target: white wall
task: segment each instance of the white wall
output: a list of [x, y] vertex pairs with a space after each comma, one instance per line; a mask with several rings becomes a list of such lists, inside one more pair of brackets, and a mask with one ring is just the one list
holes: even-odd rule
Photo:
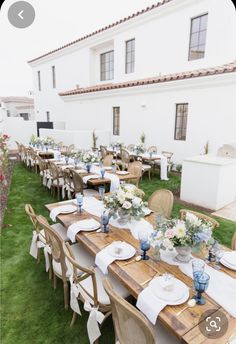
[[[232, 74], [192, 79], [126, 89], [115, 90], [75, 96], [70, 98], [65, 97], [67, 108], [67, 127], [70, 131], [74, 129], [83, 130], [104, 130], [112, 132], [112, 107], [120, 106], [120, 136], [111, 137], [112, 140], [120, 140], [128, 144], [139, 142], [140, 134], [145, 131], [147, 139], [146, 145], [156, 145], [160, 151], [165, 150], [174, 152], [173, 160], [180, 163], [183, 158], [204, 153], [204, 144], [209, 141], [210, 152], [215, 153], [222, 144], [236, 142], [236, 104], [235, 100], [236, 88], [236, 73]], [[189, 103], [186, 141], [174, 141], [175, 119], [175, 110], [178, 103]]]
[[[92, 130], [76, 130], [78, 131], [72, 130], [66, 130], [66, 131], [54, 129], [40, 129], [40, 136], [44, 137], [46, 136], [50, 136], [54, 138], [56, 142], [60, 142], [61, 141], [66, 145], [74, 144], [76, 148], [91, 149], [92, 145]], [[109, 144], [110, 140], [110, 132], [101, 130], [97, 130], [99, 131], [96, 131], [96, 136], [98, 136], [97, 147], [102, 144]]]
[[[46, 111], [50, 111], [51, 119], [61, 121], [68, 117], [67, 107], [58, 95], [59, 92], [74, 89], [78, 86], [85, 87], [99, 83], [99, 69], [100, 65], [98, 59], [101, 52], [99, 47], [107, 46], [108, 50], [114, 46], [115, 76], [113, 82], [117, 82], [166, 74], [212, 66], [215, 66], [234, 61], [236, 54], [236, 43], [235, 39], [236, 25], [236, 16], [234, 6], [231, 0], [175, 0], [143, 15], [137, 17], [113, 28], [78, 43], [49, 56], [32, 63], [34, 79], [35, 109], [37, 120], [46, 120]], [[188, 53], [191, 18], [205, 13], [209, 13], [207, 33], [206, 52], [204, 59], [188, 61]], [[135, 73], [125, 74], [125, 41], [132, 38], [136, 39]], [[57, 85], [56, 89], [52, 89], [52, 73], [51, 68], [54, 64], [56, 68], [56, 79]], [[42, 91], [38, 92], [37, 71], [41, 71], [41, 79]]]

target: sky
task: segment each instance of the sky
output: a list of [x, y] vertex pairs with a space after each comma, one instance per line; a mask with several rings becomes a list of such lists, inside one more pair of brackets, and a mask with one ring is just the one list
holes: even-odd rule
[[1, 8], [0, 15], [0, 96], [28, 96], [33, 89], [31, 68], [27, 63], [27, 61], [63, 45], [106, 25], [159, 1], [157, 0], [53, 0], [26, 0], [34, 7], [36, 14], [35, 21], [30, 27], [23, 29], [18, 29], [11, 25], [8, 19], [7, 15], [9, 7], [16, 1], [10, 0], [5, 0]]

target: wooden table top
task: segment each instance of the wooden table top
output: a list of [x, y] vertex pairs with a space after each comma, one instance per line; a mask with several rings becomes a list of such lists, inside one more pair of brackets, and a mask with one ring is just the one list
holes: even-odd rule
[[[157, 274], [162, 274], [166, 272], [170, 273], [185, 283], [190, 289], [190, 298], [195, 293], [192, 289], [192, 279], [181, 272], [177, 266], [168, 264], [162, 261], [156, 262], [152, 257], [153, 250], [151, 248], [148, 252], [150, 259], [146, 261], [133, 261], [129, 264], [125, 265], [126, 261], [116, 261], [109, 265], [108, 269], [111, 274], [124, 285], [136, 299], [139, 294], [148, 284], [148, 280]], [[194, 344], [212, 343], [212, 340], [207, 339], [202, 335], [198, 326], [201, 315], [208, 310], [213, 312], [222, 308], [217, 303], [206, 294], [204, 294], [206, 304], [202, 306], [197, 305], [193, 308], [186, 309], [180, 316], [175, 315], [186, 306], [186, 303], [176, 306], [166, 306], [160, 313], [158, 317], [159, 321], [177, 336], [183, 343]], [[81, 232], [77, 234], [76, 239], [84, 245], [94, 256], [103, 248], [108, 244], [116, 240], [126, 241], [136, 248], [138, 256], [139, 254], [139, 242], [132, 235], [128, 229], [119, 229], [109, 225], [110, 229], [108, 234], [93, 232]], [[58, 215], [57, 220], [67, 228], [74, 222], [88, 218], [93, 218], [99, 221], [99, 218], [84, 211], [81, 215], [77, 214]], [[227, 339], [233, 334], [233, 330], [236, 331], [236, 319], [227, 314], [230, 321], [230, 325], [226, 334]], [[222, 266], [222, 272], [236, 278], [236, 272]], [[56, 207], [63, 204], [64, 202], [49, 204], [45, 206], [49, 212]], [[145, 217], [146, 220], [155, 225], [156, 217], [153, 213]], [[221, 342], [219, 339], [217, 343], [225, 344], [225, 341]]]

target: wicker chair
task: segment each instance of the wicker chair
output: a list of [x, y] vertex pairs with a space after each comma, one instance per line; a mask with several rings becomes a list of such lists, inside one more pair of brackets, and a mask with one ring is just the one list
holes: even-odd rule
[[104, 146], [100, 145], [100, 151], [102, 159], [103, 159], [107, 156], [105, 155], [108, 155], [107, 148]]
[[[37, 219], [40, 225], [44, 228], [47, 244], [51, 248], [52, 262], [54, 286], [55, 289], [57, 285], [57, 277], [63, 281], [64, 297], [64, 305], [65, 309], [68, 309], [68, 281], [71, 274], [70, 267], [66, 264], [64, 252], [63, 247], [63, 242], [58, 234], [43, 216], [39, 215]], [[81, 264], [88, 267], [94, 264], [94, 258], [83, 248], [82, 244], [77, 243], [70, 246], [73, 253], [77, 260], [81, 262]], [[77, 274], [80, 275], [84, 272], [78, 269]]]
[[41, 179], [42, 184], [46, 187], [47, 185], [48, 180], [50, 176], [50, 172], [48, 168], [48, 164], [46, 160], [41, 158], [42, 157], [38, 156], [38, 160], [39, 172]]
[[62, 198], [65, 199], [63, 198], [71, 199], [73, 194], [75, 194], [73, 178], [72, 170], [67, 168], [66, 168], [62, 170], [62, 174], [64, 179], [64, 184], [62, 188]]
[[86, 189], [81, 176], [74, 170], [70, 169], [73, 180], [73, 184], [74, 190], [73, 192], [75, 196], [76, 193], [80, 193], [87, 197], [95, 197], [99, 195], [99, 194], [96, 190], [92, 189]]
[[147, 150], [148, 154], [149, 153], [157, 154], [158, 148], [157, 150], [157, 146], [150, 146]]
[[72, 144], [68, 146], [68, 153], [72, 153], [75, 149], [75, 145], [73, 144]]
[[232, 250], [236, 251], [236, 230], [232, 238], [231, 246]]
[[128, 169], [128, 168], [130, 161], [130, 155], [128, 151], [129, 150], [127, 150], [123, 148], [121, 148], [121, 163], [122, 169]]
[[180, 212], [180, 217], [183, 221], [185, 218], [187, 213], [190, 213], [195, 215], [196, 217], [212, 224], [212, 228], [214, 229], [220, 227], [219, 222], [212, 218], [207, 215], [194, 211], [185, 209], [181, 209]]
[[172, 211], [174, 199], [174, 197], [171, 191], [165, 189], [162, 189], [155, 191], [150, 197], [148, 201], [148, 207], [155, 212], [160, 215], [166, 218], [170, 218]]
[[181, 342], [174, 337], [170, 332], [163, 328], [159, 322], [157, 322], [157, 326], [153, 327], [146, 317], [133, 306], [119, 296], [112, 287], [108, 279], [104, 279], [103, 282], [104, 288], [109, 296], [111, 304], [112, 315], [116, 336], [116, 344], [156, 344], [154, 343], [163, 344], [176, 344]]
[[135, 184], [138, 188], [140, 180], [142, 176], [142, 163], [140, 161], [136, 161], [131, 163], [130, 163], [128, 168], [128, 172], [136, 176], [136, 178], [134, 179], [129, 180], [130, 183]]
[[51, 178], [51, 180], [47, 185], [52, 191], [52, 192], [54, 196], [56, 191], [57, 193], [57, 197], [59, 201], [61, 197], [61, 192], [64, 185], [64, 178], [63, 178], [61, 170], [59, 169], [57, 165], [52, 162], [49, 162], [49, 168], [50, 174], [49, 178]]
[[113, 160], [113, 156], [112, 154], [108, 154], [104, 157], [103, 161], [103, 165], [106, 167], [108, 167], [112, 166]]
[[[80, 292], [79, 299], [83, 302], [88, 302], [92, 307], [97, 308], [101, 312], [106, 314], [103, 322], [111, 313], [111, 307], [109, 298], [104, 289], [102, 281], [105, 276], [98, 267], [85, 267], [74, 255], [68, 243], [63, 244], [64, 253], [68, 261], [71, 265], [73, 273], [73, 281], [79, 288]], [[108, 276], [109, 279], [114, 287], [116, 291], [121, 297], [126, 298], [129, 296], [128, 292], [117, 280], [112, 277]], [[75, 311], [72, 318], [71, 325], [73, 325], [76, 319], [77, 314]], [[83, 275], [78, 275], [77, 270], [82, 271]]]

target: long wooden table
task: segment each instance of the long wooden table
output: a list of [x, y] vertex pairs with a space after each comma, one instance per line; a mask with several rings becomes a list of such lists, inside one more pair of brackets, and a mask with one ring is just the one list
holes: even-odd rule
[[[190, 297], [193, 296], [192, 285], [192, 279], [181, 272], [177, 266], [170, 265], [162, 261], [156, 262], [152, 257], [152, 248], [148, 253], [151, 258], [147, 261], [134, 261], [126, 266], [124, 261], [116, 261], [109, 265], [108, 269], [111, 274], [125, 286], [133, 297], [137, 298], [139, 294], [148, 284], [146, 282], [157, 274], [162, 274], [166, 272], [173, 274], [177, 278], [183, 281], [190, 289]], [[185, 307], [186, 303], [176, 306], [166, 306], [160, 313], [158, 317], [159, 321], [165, 326], [184, 343], [193, 344], [208, 344], [213, 343], [213, 340], [208, 339], [202, 335], [198, 326], [202, 314], [206, 311], [212, 311], [212, 315], [217, 310], [221, 309], [221, 306], [218, 304], [205, 293], [206, 304], [201, 306], [197, 305], [193, 308], [187, 309], [177, 317], [177, 313]], [[80, 232], [76, 237], [77, 241], [81, 242], [87, 250], [91, 252], [94, 256], [109, 243], [119, 240], [125, 241], [133, 245], [139, 252], [139, 243], [131, 234], [129, 230], [124, 229], [120, 229], [110, 226], [110, 230], [108, 234], [93, 232]], [[93, 217], [99, 221], [99, 218], [84, 211], [81, 215], [77, 214], [58, 215], [57, 220], [67, 228], [73, 223], [80, 220]], [[236, 319], [231, 316], [224, 311], [228, 318], [229, 322], [229, 327], [222, 340], [217, 338], [216, 344], [226, 344], [230, 336], [236, 332]], [[236, 272], [222, 266], [222, 272], [236, 278]], [[49, 211], [66, 202], [47, 204], [45, 208]], [[155, 225], [155, 213], [145, 217], [145, 219]]]

